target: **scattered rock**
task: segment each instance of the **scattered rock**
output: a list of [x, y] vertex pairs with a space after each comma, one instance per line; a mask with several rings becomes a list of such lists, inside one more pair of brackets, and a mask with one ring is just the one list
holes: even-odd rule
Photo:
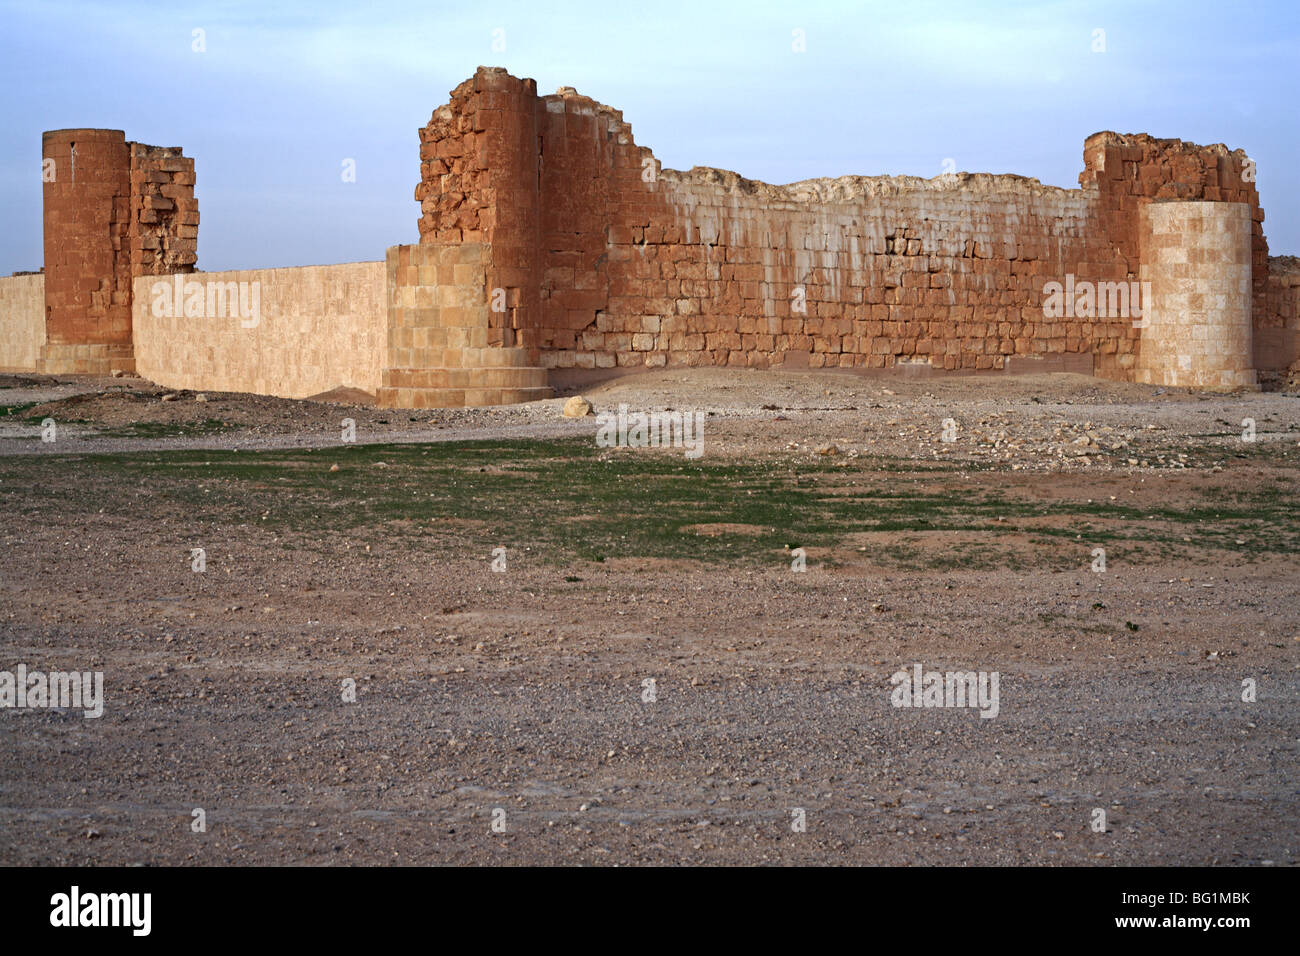
[[563, 407], [562, 415], [566, 418], [581, 418], [593, 414], [593, 406], [589, 401], [580, 396], [573, 396], [567, 400]]

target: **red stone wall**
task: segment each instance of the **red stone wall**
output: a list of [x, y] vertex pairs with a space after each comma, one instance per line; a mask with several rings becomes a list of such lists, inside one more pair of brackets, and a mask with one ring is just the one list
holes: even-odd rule
[[81, 129], [48, 132], [43, 135], [43, 157], [49, 171], [43, 181], [46, 321], [47, 342], [57, 344], [106, 343], [129, 345], [131, 328], [130, 293], [131, 268], [127, 235], [130, 224], [130, 154], [122, 131]]
[[1262, 309], [1257, 309], [1256, 327], [1300, 330], [1300, 258], [1293, 256], [1269, 257], [1267, 281]]
[[39, 368], [52, 372], [107, 372], [112, 367], [131, 367], [132, 280], [138, 276], [192, 271], [196, 256], [198, 213], [195, 198], [193, 160], [182, 157], [180, 150], [126, 142], [123, 131], [80, 129], [46, 132], [43, 137], [43, 176], [46, 336]]
[[1263, 232], [1264, 215], [1254, 180], [1254, 170], [1244, 150], [1229, 151], [1225, 145], [1199, 146], [1174, 139], [1156, 139], [1144, 134], [1130, 135], [1102, 132], [1089, 137], [1084, 146], [1085, 171], [1079, 176], [1081, 187], [1097, 186], [1102, 210], [1101, 228], [1111, 237], [1119, 254], [1130, 260], [1139, 255], [1137, 211], [1143, 203], [1153, 201], [1196, 200], [1246, 203], [1251, 207], [1254, 318], [1258, 326], [1266, 314], [1266, 294], [1269, 270], [1267, 242]]
[[1257, 309], [1255, 314], [1254, 345], [1255, 362], [1263, 382], [1291, 388], [1300, 388], [1300, 258], [1292, 256], [1281, 256], [1268, 259], [1268, 274], [1262, 313]]
[[1010, 357], [1076, 358], [1108, 377], [1131, 378], [1140, 333], [1130, 317], [1044, 318], [1044, 284], [1053, 281], [1137, 281], [1141, 254], [1137, 213], [1142, 203], [1180, 198], [1250, 203], [1253, 218], [1256, 313], [1262, 316], [1268, 275], [1262, 212], [1241, 151], [1105, 132], [1088, 138], [1080, 190], [1057, 189], [1018, 176], [850, 177], [773, 187], [714, 169], [662, 170], [648, 149], [638, 147], [620, 113], [568, 89], [538, 98], [534, 82], [484, 67], [458, 88], [422, 132], [421, 242], [475, 241], [490, 247], [487, 295], [503, 288], [508, 309], [490, 319], [505, 341], [527, 346], [535, 362], [554, 368], [612, 368], [686, 364], [884, 368], [915, 361], [946, 369], [1000, 369]]
[[493, 242], [486, 290], [501, 290], [489, 315], [489, 347], [537, 346], [520, 332], [537, 323], [543, 263], [539, 250], [540, 181], [539, 172], [540, 148], [536, 88], [533, 80], [520, 80], [500, 71], [482, 71], [452, 92], [451, 103], [439, 108], [421, 135], [422, 178], [415, 194], [423, 213], [419, 225], [422, 243]]

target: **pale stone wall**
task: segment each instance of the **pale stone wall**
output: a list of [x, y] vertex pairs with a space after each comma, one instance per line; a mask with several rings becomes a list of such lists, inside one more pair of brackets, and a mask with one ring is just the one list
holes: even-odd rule
[[[137, 277], [133, 287], [133, 319], [136, 368], [140, 375], [167, 387], [255, 393], [290, 398], [305, 398], [341, 387], [357, 388], [376, 395], [385, 358], [386, 324], [385, 262], [362, 262], [325, 266]], [[180, 306], [174, 304], [177, 280], [183, 283]], [[234, 291], [234, 307], [220, 299], [220, 294]]]
[[1141, 278], [1150, 282], [1151, 301], [1147, 307], [1141, 335], [1136, 379], [1143, 383], [1185, 387], [1234, 388], [1256, 385], [1252, 351], [1252, 247], [1251, 207], [1244, 203], [1176, 201], [1148, 203], [1141, 208], [1143, 258]]
[[[488, 247], [480, 243], [465, 242], [395, 246], [387, 249], [387, 356], [378, 397], [380, 406], [403, 408], [433, 408], [508, 404], [552, 397], [545, 368], [529, 365], [529, 349], [501, 344], [514, 330], [492, 327], [492, 314], [487, 291]], [[497, 315], [505, 315], [506, 304], [503, 300]]]
[[39, 274], [0, 278], [0, 371], [35, 371], [42, 347], [45, 343], [45, 317], [44, 276]]

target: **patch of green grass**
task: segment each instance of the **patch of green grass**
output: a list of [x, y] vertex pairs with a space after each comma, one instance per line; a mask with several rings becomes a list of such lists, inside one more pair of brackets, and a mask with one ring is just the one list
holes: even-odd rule
[[40, 403], [34, 402], [11, 404], [0, 404], [0, 418], [11, 423], [18, 422], [29, 424], [39, 424], [42, 419], [38, 417], [23, 416], [23, 413]]
[[237, 425], [216, 419], [207, 419], [195, 422], [135, 422], [124, 426], [101, 428], [96, 430], [97, 437], [122, 438], [160, 438], [209, 436], [237, 429]]
[[[0, 459], [0, 505], [10, 513], [37, 514], [55, 498], [61, 511], [140, 513], [140, 492], [197, 522], [244, 523], [313, 535], [378, 531], [391, 537], [412, 536], [471, 546], [527, 546], [543, 559], [557, 562], [633, 556], [752, 564], [786, 561], [789, 547], [829, 550], [845, 545], [852, 535], [879, 531], [899, 536], [871, 553], [871, 560], [903, 568], [1086, 566], [1088, 548], [1105, 545], [1112, 557], [1178, 553], [1189, 545], [1258, 554], [1300, 551], [1300, 522], [1285, 484], [1152, 509], [1098, 501], [1040, 501], [984, 490], [997, 484], [957, 476], [957, 468], [879, 458], [832, 461], [686, 459], [679, 454], [596, 447], [587, 439], [336, 446], [314, 450], [239, 451], [195, 450]], [[946, 551], [902, 540], [909, 535], [952, 531], [968, 534]], [[747, 526], [699, 535], [690, 527], [703, 524]], [[48, 495], [48, 475], [56, 475], [57, 491]]]

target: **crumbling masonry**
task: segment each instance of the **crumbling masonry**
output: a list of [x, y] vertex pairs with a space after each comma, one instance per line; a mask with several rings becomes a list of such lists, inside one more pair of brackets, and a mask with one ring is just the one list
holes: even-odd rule
[[106, 374], [113, 368], [133, 369], [132, 282], [136, 277], [191, 271], [196, 261], [198, 218], [193, 160], [183, 156], [179, 148], [155, 147], [126, 141], [122, 131], [95, 129], [48, 131], [43, 137], [45, 343], [39, 358], [38, 371], [54, 373], [84, 372]]
[[[621, 113], [568, 89], [538, 97], [534, 81], [481, 67], [420, 130], [419, 243], [389, 248], [380, 289], [363, 291], [384, 309], [372, 319], [347, 310], [360, 281], [354, 271], [341, 288], [326, 277], [297, 299], [331, 304], [324, 332], [320, 315], [267, 316], [263, 336], [323, 335], [351, 343], [321, 357], [297, 390], [305, 394], [324, 382], [368, 388], [384, 406], [419, 408], [515, 402], [550, 396], [554, 387], [629, 370], [684, 365], [902, 370], [907, 372], [1072, 370], [1122, 380], [1207, 388], [1248, 388], [1296, 363], [1300, 274], [1293, 259], [1269, 259], [1253, 166], [1243, 151], [1104, 131], [1086, 139], [1080, 189], [1057, 189], [1020, 176], [958, 173], [937, 177], [842, 177], [774, 187], [716, 169], [668, 170], [635, 141]], [[192, 163], [178, 152], [125, 143], [121, 133], [80, 130], [46, 134], [46, 153], [62, 168], [76, 142], [78, 175], [46, 186], [46, 369], [131, 362], [133, 327], [142, 373], [175, 387], [214, 387], [293, 380], [294, 349], [273, 350], [263, 338], [256, 357], [238, 355], [247, 340], [222, 315], [160, 324], [147, 306], [148, 277], [191, 269], [197, 224]], [[221, 274], [283, 283], [296, 270]], [[218, 373], [221, 358], [258, 365], [256, 374]], [[209, 362], [187, 364], [185, 355], [207, 350]], [[364, 324], [376, 345], [357, 345]]]

